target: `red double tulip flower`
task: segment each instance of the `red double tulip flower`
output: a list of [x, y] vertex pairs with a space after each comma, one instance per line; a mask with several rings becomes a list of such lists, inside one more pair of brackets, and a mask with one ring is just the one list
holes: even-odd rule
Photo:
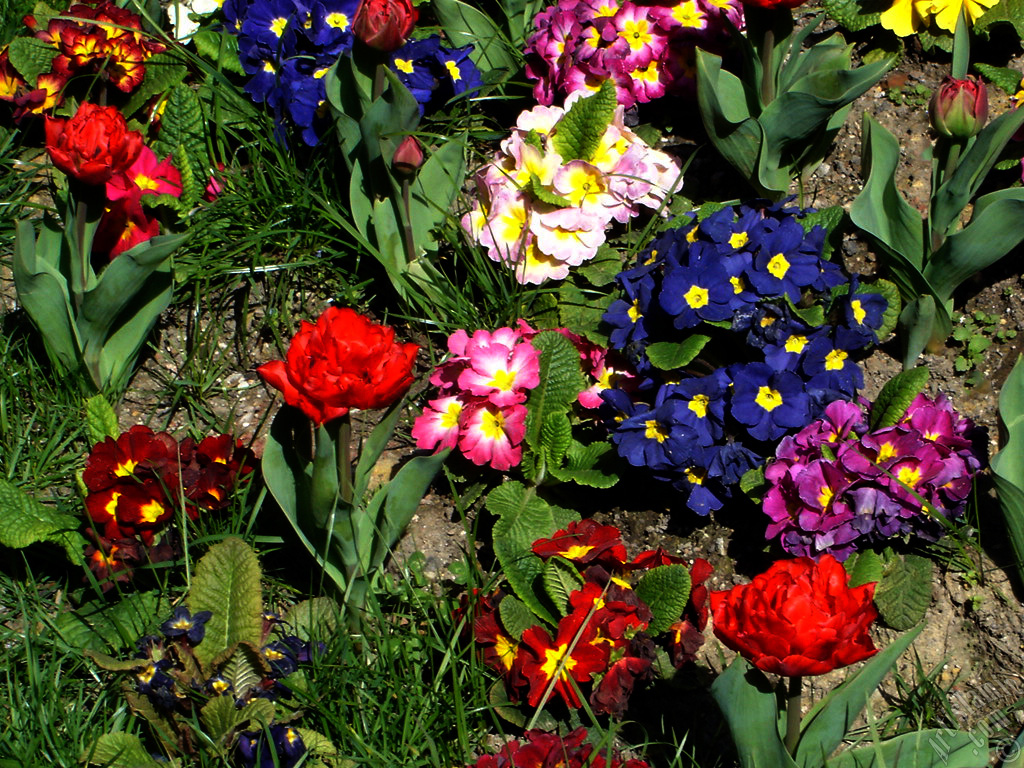
[[114, 106], [100, 106], [84, 101], [71, 119], [46, 117], [45, 126], [46, 149], [54, 165], [67, 174], [87, 184], [96, 185], [105, 183], [116, 174], [126, 172], [139, 156], [143, 146], [143, 137], [139, 132], [129, 130], [124, 116]]
[[738, 652], [763, 671], [789, 676], [823, 674], [867, 658], [876, 652], [867, 630], [878, 613], [872, 605], [875, 583], [850, 588], [844, 567], [827, 553], [817, 563], [807, 557], [777, 562], [747, 585], [739, 585], [727, 591], [713, 592], [710, 597], [714, 620], [714, 633], [728, 647]]
[[318, 425], [347, 414], [350, 409], [373, 409], [388, 406], [404, 394], [414, 380], [411, 371], [419, 346], [413, 343], [395, 344], [393, 328], [374, 323], [351, 309], [331, 306], [321, 315], [315, 325], [305, 321], [291, 342], [286, 361], [273, 361], [259, 367], [258, 372], [266, 383], [282, 392], [287, 403], [300, 409]]
[[932, 96], [929, 106], [929, 113], [932, 125], [938, 133], [946, 136], [964, 139], [977, 135], [983, 129], [988, 117], [988, 103], [987, 90], [984, 82], [976, 76], [969, 75], [963, 79], [957, 79], [947, 76]]
[[362, 0], [357, 8], [353, 23], [353, 33], [356, 38], [368, 46], [383, 52], [389, 53], [403, 46], [418, 20], [418, 12], [409, 0]]

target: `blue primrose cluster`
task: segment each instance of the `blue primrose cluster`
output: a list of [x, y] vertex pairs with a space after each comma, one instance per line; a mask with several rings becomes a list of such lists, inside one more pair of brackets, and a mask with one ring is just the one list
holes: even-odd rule
[[[693, 213], [656, 238], [639, 256], [637, 265], [617, 275], [624, 297], [615, 301], [604, 314], [612, 346], [623, 353], [638, 375], [603, 393], [605, 418], [618, 453], [634, 466], [646, 468], [687, 495], [687, 507], [702, 516], [720, 508], [745, 473], [761, 465], [778, 440], [817, 419], [831, 401], [853, 399], [864, 378], [855, 356], [877, 341], [886, 321], [889, 302], [884, 295], [862, 286], [856, 276], [848, 280], [837, 265], [821, 258], [826, 232], [820, 225], [806, 228], [801, 221], [810, 211], [766, 203], [728, 207], [699, 220]], [[662, 370], [666, 349], [679, 344], [701, 349], [684, 369]]]
[[[359, 0], [225, 0], [223, 7], [228, 29], [237, 36], [240, 62], [249, 79], [244, 89], [256, 103], [265, 103], [274, 115], [278, 139], [285, 144], [284, 116], [288, 116], [301, 130], [302, 142], [315, 147], [329, 124], [325, 76], [340, 56], [350, 54], [354, 41], [352, 23]], [[454, 49], [444, 48], [437, 36], [408, 43], [392, 57], [391, 67], [416, 98], [422, 116], [425, 106], [433, 108], [454, 96], [479, 87], [482, 83], [479, 71], [468, 56], [472, 46]]]
[[[293, 698], [292, 690], [280, 681], [299, 670], [299, 665], [310, 661], [314, 652], [323, 651], [322, 645], [316, 646], [293, 635], [283, 633], [281, 619], [273, 613], [264, 616], [265, 643], [260, 649], [260, 656], [267, 672], [263, 678], [256, 680], [245, 679], [243, 689], [237, 690], [236, 683], [219, 674], [204, 680], [196, 679], [197, 665], [191, 651], [205, 637], [205, 625], [212, 615], [208, 610], [192, 615], [185, 606], [177, 606], [171, 618], [161, 625], [159, 635], [146, 635], [137, 642], [135, 658], [141, 663], [134, 670], [135, 691], [147, 698], [156, 710], [165, 715], [189, 717], [195, 706], [201, 706], [211, 697], [232, 696], [240, 709], [253, 699], [264, 698], [274, 701]], [[246, 768], [257, 766], [291, 766], [297, 764], [307, 750], [297, 729], [274, 723], [266, 731], [241, 733], [235, 747], [240, 764]]]

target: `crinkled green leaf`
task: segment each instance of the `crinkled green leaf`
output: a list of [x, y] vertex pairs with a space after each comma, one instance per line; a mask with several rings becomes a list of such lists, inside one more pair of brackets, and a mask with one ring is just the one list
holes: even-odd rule
[[926, 558], [912, 554], [890, 555], [883, 564], [883, 575], [876, 588], [874, 599], [882, 620], [892, 628], [898, 630], [906, 630], [915, 626], [923, 620], [932, 599], [932, 584], [934, 569], [932, 562]]
[[90, 765], [99, 765], [105, 768], [174, 768], [181, 764], [177, 757], [169, 762], [159, 761], [150, 755], [138, 735], [120, 732], [101, 735], [92, 746], [81, 755], [80, 760]]
[[690, 595], [691, 581], [689, 570], [682, 564], [670, 564], [656, 567], [644, 573], [636, 587], [636, 595], [651, 608], [653, 616], [647, 631], [652, 636], [662, 633], [680, 619]]
[[762, 465], [753, 468], [744, 473], [740, 479], [740, 490], [749, 498], [756, 503], [760, 503], [762, 497], [766, 487], [764, 471], [764, 466]]
[[241, 538], [229, 537], [211, 548], [198, 562], [187, 601], [190, 612], [194, 615], [201, 611], [211, 611], [212, 617], [206, 622], [204, 639], [193, 649], [197, 660], [208, 670], [213, 663], [229, 654], [238, 643], [249, 643], [259, 648], [262, 636], [263, 620], [262, 592], [260, 583], [261, 571], [255, 552]]
[[572, 441], [572, 428], [566, 413], [550, 413], [544, 421], [541, 430], [541, 446], [546, 455], [549, 462], [560, 465]]
[[883, 573], [883, 562], [877, 553], [870, 549], [866, 549], [855, 553], [843, 563], [849, 575], [849, 586], [854, 587], [869, 583], [876, 583], [881, 580]]
[[275, 704], [267, 698], [253, 698], [240, 708], [236, 706], [234, 695], [217, 696], [207, 702], [200, 711], [200, 717], [208, 735], [222, 746], [226, 746], [228, 737], [237, 730], [261, 730], [272, 723], [275, 715]]
[[618, 482], [618, 477], [611, 468], [597, 465], [607, 463], [600, 460], [614, 450], [610, 442], [604, 441], [586, 444], [573, 440], [566, 454], [567, 462], [565, 466], [548, 465], [548, 472], [556, 479], [562, 482], [574, 482], [580, 485], [598, 488], [611, 488]]
[[41, 503], [7, 480], [0, 478], [0, 544], [15, 549], [21, 549], [36, 543], [47, 542], [56, 544], [63, 548], [69, 560], [74, 563], [81, 563], [83, 559], [83, 548], [86, 542], [78, 530], [81, 522], [78, 518], [61, 513]]
[[296, 604], [285, 613], [282, 620], [289, 633], [294, 635], [305, 641], [323, 641], [333, 637], [339, 630], [342, 625], [341, 618], [341, 606], [331, 597], [315, 597]]
[[155, 591], [130, 593], [113, 603], [101, 599], [87, 602], [72, 610], [59, 613], [55, 621], [56, 628], [63, 642], [71, 648], [94, 651], [103, 654], [132, 647], [136, 640], [152, 628], [155, 622], [160, 621], [162, 616], [170, 612], [170, 602]]
[[38, 76], [51, 70], [54, 57], [59, 53], [55, 45], [48, 44], [34, 37], [17, 37], [10, 42], [7, 50], [10, 63], [19, 73], [31, 88], [36, 88]]
[[565, 162], [576, 160], [590, 161], [594, 156], [600, 144], [601, 139], [614, 116], [617, 105], [616, 88], [613, 80], [609, 78], [603, 81], [599, 89], [593, 95], [577, 99], [559, 121], [551, 135], [552, 146]]
[[531, 174], [529, 183], [526, 192], [542, 203], [557, 208], [563, 208], [572, 207], [572, 200], [553, 192], [546, 188], [535, 174]]
[[153, 149], [162, 155], [174, 155], [176, 168], [182, 173], [183, 187], [181, 203], [186, 209], [194, 205], [202, 196], [205, 189], [208, 170], [211, 164], [205, 141], [206, 123], [198, 94], [184, 83], [179, 83], [170, 92], [162, 117], [159, 138], [153, 142]]
[[583, 580], [575, 566], [567, 560], [561, 557], [556, 556], [550, 558], [546, 561], [543, 575], [543, 582], [547, 595], [558, 611], [561, 616], [565, 616], [569, 609], [569, 595], [583, 586]]
[[327, 737], [320, 733], [309, 729], [296, 727], [295, 728], [307, 750], [303, 764], [308, 768], [345, 768], [348, 764], [346, 760], [342, 759], [333, 743]]
[[527, 628], [537, 625], [537, 617], [526, 605], [523, 601], [513, 595], [505, 595], [499, 605], [499, 616], [502, 626], [511, 638], [518, 642]]
[[883, 315], [883, 323], [876, 333], [879, 343], [884, 342], [895, 329], [902, 309], [899, 289], [894, 283], [883, 279], [878, 279], [869, 284], [863, 285], [858, 289], [858, 293], [879, 293], [886, 299], [888, 305]]
[[978, 33], [988, 34], [991, 25], [1008, 24], [1013, 26], [1018, 39], [1024, 39], [1024, 0], [1002, 0], [982, 13], [981, 17], [974, 22], [973, 29]]
[[681, 342], [657, 342], [647, 346], [645, 352], [651, 364], [660, 369], [668, 371], [680, 369], [692, 362], [710, 340], [710, 337], [702, 334], [693, 334]]
[[101, 443], [108, 437], [116, 439], [120, 434], [120, 430], [116, 413], [104, 395], [96, 395], [88, 398], [85, 402], [86, 426], [90, 442], [94, 444]]
[[[608, 307], [616, 299], [615, 292], [602, 291], [594, 295], [594, 291], [586, 294], [571, 282], [563, 282], [558, 289], [558, 309], [562, 325], [572, 331], [603, 347], [608, 345], [608, 336], [601, 329], [603, 315]], [[617, 257], [612, 263], [618, 269]]]
[[898, 423], [916, 396], [923, 391], [930, 374], [928, 369], [922, 366], [901, 372], [887, 382], [876, 397], [870, 413], [869, 425], [872, 430], [882, 429]]
[[239, 59], [238, 43], [236, 35], [229, 33], [226, 29], [216, 30], [209, 27], [205, 27], [196, 31], [191, 39], [200, 55], [208, 59], [217, 67], [240, 75], [246, 75]]
[[515, 593], [535, 614], [550, 624], [557, 624], [557, 619], [547, 603], [542, 580], [544, 562], [532, 552], [532, 543], [539, 538], [550, 536], [579, 518], [578, 514], [549, 504], [537, 496], [533, 488], [528, 489], [518, 482], [508, 482], [489, 492], [486, 501], [487, 508], [498, 517], [493, 530], [493, 547], [502, 569]]
[[622, 259], [616, 250], [606, 244], [599, 247], [596, 257], [577, 268], [577, 273], [581, 275], [592, 285], [596, 287], [603, 287], [614, 282], [616, 276], [622, 269]]
[[823, 0], [822, 6], [829, 16], [851, 32], [857, 32], [879, 23], [880, 11], [870, 12], [864, 10], [864, 4], [858, 0]]
[[221, 667], [219, 673], [232, 687], [232, 697], [239, 700], [245, 698], [248, 692], [260, 685], [271, 671], [256, 647], [246, 643], [240, 643], [230, 657]]
[[1016, 69], [995, 66], [980, 62], [976, 62], [973, 66], [985, 79], [991, 82], [1010, 96], [1014, 96], [1019, 89], [1023, 74]]
[[[143, 81], [135, 90], [121, 111], [126, 115], [132, 115], [144, 106], [152, 97], [163, 93], [180, 84], [188, 73], [188, 69], [175, 51], [170, 50], [155, 54], [145, 61], [145, 76]], [[224, 36], [234, 41], [234, 36], [224, 31]], [[237, 64], [237, 44], [235, 44], [235, 60]], [[211, 33], [218, 37], [216, 33]]]
[[572, 342], [560, 333], [553, 331], [545, 331], [532, 338], [532, 345], [541, 352], [539, 376], [540, 384], [530, 391], [527, 402], [528, 413], [526, 425], [527, 429], [525, 438], [528, 445], [536, 451], [541, 445], [541, 427], [550, 414], [567, 412], [585, 384], [582, 374], [578, 352]]

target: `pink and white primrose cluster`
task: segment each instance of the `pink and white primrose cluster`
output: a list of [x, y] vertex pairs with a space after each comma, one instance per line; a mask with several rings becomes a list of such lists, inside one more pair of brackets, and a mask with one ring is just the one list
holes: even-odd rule
[[[616, 111], [590, 161], [576, 159], [565, 161], [554, 148], [550, 137], [557, 124], [576, 100], [590, 95], [577, 92], [567, 99], [565, 109], [541, 105], [520, 114], [511, 136], [503, 141], [499, 153], [477, 174], [477, 199], [474, 209], [462, 218], [462, 227], [486, 249], [491, 260], [512, 266], [520, 284], [540, 284], [549, 279], [560, 280], [568, 276], [569, 269], [593, 258], [605, 240], [605, 230], [612, 220], [623, 223], [638, 215], [642, 207], [658, 210], [667, 196], [682, 186], [681, 169], [674, 158], [648, 145], [624, 125], [621, 105]], [[561, 206], [549, 202], [561, 198]]]
[[[471, 335], [460, 329], [448, 338], [448, 347], [453, 356], [439, 365], [429, 380], [438, 388], [438, 397], [430, 401], [413, 426], [412, 435], [421, 450], [456, 448], [475, 464], [504, 471], [518, 465], [522, 459], [528, 392], [540, 383], [540, 353], [530, 341], [538, 332], [521, 319], [517, 328], [500, 328], [493, 332], [478, 330]], [[601, 391], [610, 387], [621, 386], [635, 375], [622, 363], [608, 356], [617, 354], [591, 343], [565, 329], [556, 329], [579, 349], [582, 370], [590, 384], [576, 398], [584, 409], [598, 408], [602, 404]]]
[[533, 20], [536, 31], [527, 43], [527, 76], [536, 81], [533, 94], [539, 103], [549, 105], [562, 96], [581, 90], [595, 90], [603, 80], [612, 79], [616, 86], [618, 102], [627, 108], [638, 102], [645, 103], [669, 93], [691, 93], [695, 87], [695, 46], [712, 51], [723, 47], [729, 40], [731, 26], [743, 28], [742, 4], [737, 0], [696, 0], [643, 4], [622, 0], [561, 0], [538, 15]]

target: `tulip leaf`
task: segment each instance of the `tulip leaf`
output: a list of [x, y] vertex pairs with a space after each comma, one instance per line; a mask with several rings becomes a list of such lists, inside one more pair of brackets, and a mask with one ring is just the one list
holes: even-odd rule
[[542, 583], [544, 562], [532, 552], [532, 543], [539, 538], [552, 535], [580, 517], [574, 512], [554, 506], [539, 498], [533, 488], [528, 489], [518, 482], [508, 482], [489, 492], [486, 501], [487, 508], [498, 517], [493, 530], [493, 546], [495, 554], [514, 592], [537, 616], [553, 626], [558, 620], [547, 602]]
[[737, 657], [715, 680], [711, 687], [711, 693], [727, 722], [742, 768], [795, 768], [796, 764], [785, 748], [778, 727], [778, 703], [774, 689], [761, 671], [754, 668], [743, 658]]
[[446, 35], [454, 47], [461, 47], [471, 43], [470, 58], [484, 74], [493, 73], [487, 80], [493, 81], [497, 73], [506, 78], [517, 71], [518, 66], [509, 45], [493, 20], [486, 14], [474, 7], [458, 0], [433, 0], [431, 7], [436, 14]]
[[969, 148], [960, 159], [955, 171], [932, 196], [932, 225], [935, 230], [947, 235], [957, 227], [961, 213], [975, 195], [1004, 148], [1024, 122], [1024, 113], [1019, 110], [1011, 110], [994, 119], [975, 137]]
[[81, 521], [76, 517], [64, 514], [40, 502], [6, 479], [0, 478], [0, 545], [16, 549], [22, 549], [36, 543], [51, 542], [63, 548], [69, 560], [74, 563], [82, 563], [85, 540], [78, 531]]
[[912, 367], [917, 361], [920, 354], [931, 340], [943, 340], [949, 335], [952, 325], [951, 320], [952, 300], [940, 303], [932, 293], [924, 293], [907, 303], [900, 314], [899, 323], [904, 344], [903, 363], [905, 369]]
[[46, 217], [37, 241], [32, 221], [18, 221], [12, 266], [18, 299], [42, 336], [50, 360], [58, 370], [67, 373], [76, 371], [81, 361], [82, 344], [74, 321], [75, 313], [73, 309], [67, 281], [58, 268], [65, 247], [61, 231]]
[[870, 429], [874, 431], [895, 425], [903, 418], [908, 408], [927, 383], [930, 373], [927, 367], [922, 366], [901, 372], [888, 381], [882, 388], [872, 405], [869, 423]]
[[815, 705], [802, 720], [800, 737], [795, 755], [796, 762], [802, 768], [818, 768], [826, 757], [834, 752], [845, 737], [849, 728], [860, 715], [870, 696], [902, 654], [921, 631], [923, 625], [904, 634], [886, 648], [878, 653]]
[[747, 96], [742, 81], [730, 72], [722, 70], [722, 58], [697, 47], [696, 52], [698, 89], [697, 94], [701, 117], [708, 135], [718, 152], [746, 178], [754, 183], [760, 147], [763, 141], [763, 129], [749, 112]]
[[999, 418], [1005, 439], [1000, 449], [991, 460], [991, 466], [1006, 528], [1015, 554], [1018, 572], [1024, 579], [1024, 490], [1021, 485], [1024, 480], [1024, 364], [1019, 356], [999, 395]]
[[367, 518], [373, 534], [372, 553], [370, 567], [376, 569], [387, 557], [415, 514], [431, 483], [452, 449], [446, 449], [432, 455], [414, 457], [403, 464], [393, 479], [381, 489], [385, 496], [382, 512], [375, 518]]
[[214, 545], [199, 561], [196, 567], [187, 603], [192, 616], [204, 610], [213, 614], [206, 624], [203, 640], [194, 648], [194, 655], [207, 672], [215, 662], [228, 656], [239, 643], [249, 643], [259, 648], [262, 638], [263, 618], [262, 595], [260, 582], [261, 572], [255, 552], [241, 538], [229, 537]]
[[1016, 247], [1024, 238], [1024, 229], [1018, 225], [1024, 213], [1024, 189], [1012, 188], [998, 191], [977, 199], [970, 224], [964, 229], [949, 236], [938, 250], [930, 256], [924, 274], [938, 292], [940, 298], [951, 298], [954, 292], [965, 280], [1001, 259]]
[[431, 153], [417, 173], [410, 186], [410, 207], [409, 216], [413, 234], [415, 256], [417, 260], [423, 253], [437, 251], [438, 242], [432, 231], [440, 227], [449, 215], [449, 211], [465, 181], [467, 137], [465, 133], [445, 141]]
[[[865, 112], [862, 127], [863, 178], [867, 179], [861, 192], [850, 206], [849, 215], [853, 224], [884, 244], [890, 252], [900, 258], [889, 266], [908, 285], [917, 285], [923, 277], [924, 241], [924, 224], [921, 214], [907, 202], [896, 187], [895, 172], [900, 160], [900, 146], [896, 138]], [[917, 295], [924, 292], [917, 289], [908, 292], [906, 286], [900, 285], [907, 295]]]
[[653, 616], [647, 631], [652, 636], [657, 635], [669, 629], [671, 625], [679, 621], [689, 599], [691, 587], [691, 580], [689, 570], [681, 564], [670, 564], [649, 569], [640, 579], [636, 587], [636, 595], [651, 609]]
[[537, 624], [536, 617], [521, 600], [513, 595], [505, 595], [499, 605], [499, 616], [502, 626], [511, 638], [516, 641], [520, 641], [525, 630]]
[[120, 732], [102, 734], [91, 747], [82, 754], [81, 761], [91, 765], [100, 765], [106, 768], [175, 768], [181, 765], [180, 759], [175, 758], [168, 762], [158, 760], [151, 756], [137, 734]]
[[905, 555], [894, 555], [886, 559], [883, 570], [883, 575], [876, 588], [874, 600], [880, 616], [885, 623], [896, 630], [908, 630], [923, 620], [932, 598], [932, 582], [934, 567], [931, 561], [926, 558], [912, 554]]
[[983, 768], [989, 764], [988, 734], [978, 735], [950, 729], [927, 729], [905, 734], [890, 739], [845, 751], [828, 760], [828, 768], [933, 768], [937, 766], [944, 768]]
[[575, 160], [588, 161], [592, 160], [609, 125], [614, 117], [617, 106], [616, 88], [613, 79], [602, 80], [600, 88], [594, 94], [577, 99], [558, 122], [551, 135], [552, 146], [565, 163]]

